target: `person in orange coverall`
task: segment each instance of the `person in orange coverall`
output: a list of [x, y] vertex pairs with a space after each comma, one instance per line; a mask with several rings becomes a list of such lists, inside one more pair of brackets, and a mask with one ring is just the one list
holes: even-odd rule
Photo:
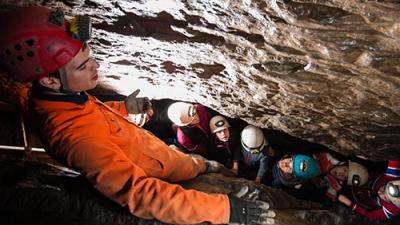
[[15, 79], [33, 83], [32, 91], [33, 107], [41, 126], [47, 152], [55, 159], [81, 172], [99, 192], [128, 209], [135, 216], [146, 219], [154, 218], [163, 222], [181, 224], [193, 224], [203, 222], [209, 222], [213, 224], [273, 224], [275, 212], [268, 210], [268, 203], [259, 201], [249, 201], [241, 199], [232, 194], [209, 194], [194, 190], [186, 190], [179, 185], [168, 183], [191, 179], [204, 172], [217, 172], [221, 169], [219, 163], [186, 155], [166, 145], [154, 135], [130, 122], [126, 118], [128, 114], [147, 113], [151, 112], [151, 104], [147, 98], [136, 98], [137, 92], [127, 97], [125, 101], [104, 103], [84, 92], [96, 87], [99, 76], [97, 70], [100, 66], [90, 53], [90, 46], [86, 43], [90, 38], [90, 18], [86, 16], [77, 16], [69, 21], [65, 19], [62, 10], [52, 10], [39, 6], [32, 6], [19, 8], [2, 13], [0, 20], [0, 63]]

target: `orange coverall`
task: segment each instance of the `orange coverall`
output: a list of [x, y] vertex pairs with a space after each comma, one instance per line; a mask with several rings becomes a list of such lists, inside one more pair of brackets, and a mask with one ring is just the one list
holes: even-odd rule
[[168, 146], [149, 132], [133, 124], [126, 119], [127, 114], [124, 102], [110, 102], [104, 103], [89, 95], [87, 100], [81, 104], [72, 102], [34, 98], [35, 110], [41, 120], [46, 141], [48, 153], [57, 160], [83, 173], [87, 178], [101, 193], [123, 206], [127, 206], [132, 214], [140, 218], [155, 219], [168, 223], [187, 224], [193, 224], [206, 221], [215, 224], [226, 224], [229, 220], [230, 209], [228, 196], [221, 194], [208, 194], [194, 190], [187, 190], [179, 185], [168, 183], [162, 180], [173, 182], [191, 179], [206, 170], [204, 160], [195, 159]]

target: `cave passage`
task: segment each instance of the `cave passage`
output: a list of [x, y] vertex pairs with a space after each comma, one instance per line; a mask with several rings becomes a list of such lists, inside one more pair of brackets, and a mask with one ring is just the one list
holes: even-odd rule
[[[96, 190], [92, 189], [80, 175], [69, 171], [58, 173], [52, 166], [48, 167], [45, 165], [60, 165], [50, 159], [44, 152], [35, 156], [33, 161], [22, 151], [12, 151], [0, 149], [0, 175], [2, 194], [0, 205], [7, 208], [11, 206], [15, 208], [6, 209], [12, 213], [1, 213], [0, 217], [10, 221], [24, 224], [30, 221], [40, 221], [44, 224], [51, 224], [55, 221], [70, 224], [72, 219], [60, 220], [70, 208], [58, 204], [59, 209], [49, 213], [51, 207], [43, 205], [40, 213], [35, 215], [35, 206], [31, 202], [43, 202], [43, 199], [48, 199], [48, 195], [54, 195], [50, 198], [62, 199], [70, 204], [82, 204], [80, 200], [88, 198], [82, 196], [89, 196], [87, 201], [93, 209], [89, 213], [95, 213], [98, 209], [101, 213], [101, 220], [107, 221], [108, 214], [118, 214], [126, 222], [122, 224], [136, 224], [136, 219], [125, 213], [119, 211], [115, 204], [99, 195]], [[327, 151], [342, 161], [350, 159], [361, 163], [367, 167], [369, 171], [383, 172], [387, 162], [372, 162], [353, 156], [347, 156], [341, 155], [322, 145], [297, 138], [280, 131], [263, 128], [264, 135], [271, 145], [280, 155], [300, 153], [309, 155], [321, 151]], [[172, 127], [172, 123], [167, 116], [167, 110], [169, 105], [177, 101], [169, 99], [152, 100], [154, 114], [150, 121], [143, 126], [164, 141], [175, 138], [175, 133]], [[24, 143], [20, 125], [20, 115], [12, 110], [0, 110], [0, 145], [24, 146]], [[305, 200], [309, 200], [320, 203], [324, 192], [306, 184], [299, 189], [283, 188], [284, 191], [297, 198]], [[240, 119], [226, 117], [232, 128], [241, 131], [248, 123]], [[40, 142], [28, 126], [28, 139], [32, 147], [41, 147]], [[98, 98], [104, 101], [115, 100], [123, 100], [126, 96], [118, 95], [97, 95]], [[74, 217], [83, 217], [79, 212], [72, 211], [67, 213]], [[211, 116], [219, 114], [216, 110], [206, 108]], [[53, 192], [52, 186], [61, 187], [62, 192]], [[91, 220], [86, 217], [86, 221], [78, 224], [91, 224]], [[344, 188], [344, 192], [350, 195], [352, 190]], [[9, 199], [17, 199], [14, 203], [10, 205]], [[84, 187], [82, 192], [75, 187]], [[44, 165], [35, 161], [46, 162]], [[16, 194], [21, 197], [15, 198]]]

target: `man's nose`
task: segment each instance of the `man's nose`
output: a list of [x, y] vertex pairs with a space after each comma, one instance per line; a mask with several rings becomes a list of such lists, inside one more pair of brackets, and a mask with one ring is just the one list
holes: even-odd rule
[[99, 69], [100, 65], [95, 58], [91, 58], [90, 61], [90, 62], [93, 66], [93, 67], [97, 69], [98, 67]]

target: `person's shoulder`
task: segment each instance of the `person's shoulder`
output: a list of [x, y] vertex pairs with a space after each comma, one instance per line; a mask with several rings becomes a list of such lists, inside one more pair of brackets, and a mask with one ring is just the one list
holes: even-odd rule
[[203, 113], [207, 112], [207, 108], [203, 105], [199, 103], [197, 103], [196, 106], [196, 111], [199, 113]]

